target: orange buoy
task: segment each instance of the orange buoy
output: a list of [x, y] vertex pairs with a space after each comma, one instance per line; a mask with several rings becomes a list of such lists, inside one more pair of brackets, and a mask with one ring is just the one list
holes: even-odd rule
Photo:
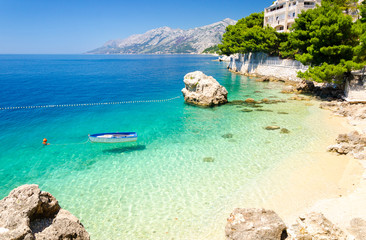
[[45, 139], [44, 137], [42, 145], [43, 144], [44, 145], [48, 145], [46, 137]]

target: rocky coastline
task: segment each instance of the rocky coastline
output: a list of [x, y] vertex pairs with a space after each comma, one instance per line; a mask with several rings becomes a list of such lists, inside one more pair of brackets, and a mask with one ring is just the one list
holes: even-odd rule
[[[299, 239], [349, 239], [359, 240], [366, 239], [366, 221], [362, 218], [352, 215], [356, 210], [365, 213], [360, 202], [366, 201], [365, 195], [366, 191], [366, 152], [366, 104], [360, 103], [356, 104], [343, 101], [343, 86], [339, 86], [328, 84], [321, 84], [310, 81], [295, 81], [273, 76], [260, 76], [256, 75], [256, 82], [282, 82], [284, 86], [281, 93], [294, 94], [296, 96], [289, 98], [295, 100], [305, 100], [313, 97], [324, 102], [320, 104], [320, 109], [331, 110], [335, 116], [346, 117], [350, 126], [352, 126], [353, 131], [346, 133], [340, 133], [335, 142], [336, 144], [329, 146], [327, 151], [336, 153], [340, 155], [348, 155], [359, 160], [364, 167], [364, 176], [361, 180], [359, 188], [348, 197], [339, 196], [341, 200], [337, 199], [330, 199], [306, 210], [309, 212], [298, 217], [295, 223], [290, 224], [286, 226], [282, 219], [274, 212], [270, 210], [260, 209], [235, 209], [227, 220], [226, 231], [226, 238], [239, 240], [250, 239], [288, 239], [292, 240]], [[334, 225], [322, 212], [323, 209], [327, 209], [326, 214], [335, 220], [343, 217], [335, 211], [343, 205], [350, 205], [348, 212], [344, 211], [344, 217], [348, 222], [343, 222], [337, 221]], [[230, 72], [239, 73], [229, 68]]]

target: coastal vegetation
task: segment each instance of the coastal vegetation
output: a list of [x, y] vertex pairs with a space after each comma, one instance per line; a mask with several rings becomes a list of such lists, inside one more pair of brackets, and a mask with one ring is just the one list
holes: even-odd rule
[[219, 45], [216, 45], [205, 49], [202, 53], [211, 54], [221, 54], [221, 52], [218, 46]]
[[[279, 33], [269, 26], [262, 27], [264, 15], [263, 13], [254, 13], [249, 16], [238, 21], [237, 25], [228, 26], [222, 42], [219, 47], [222, 52], [227, 55], [236, 53], [263, 52], [273, 56], [278, 56], [282, 58], [296, 59], [302, 63], [309, 66], [308, 70], [304, 72], [299, 72], [298, 76], [305, 79], [320, 82], [329, 82], [340, 83], [351, 70], [362, 68], [366, 62], [366, 6], [365, 1], [358, 5], [356, 0], [349, 0], [345, 1], [335, 0], [323, 0], [321, 6], [301, 13], [292, 27], [290, 33]], [[350, 14], [355, 12], [359, 14], [359, 19], [355, 21]]]

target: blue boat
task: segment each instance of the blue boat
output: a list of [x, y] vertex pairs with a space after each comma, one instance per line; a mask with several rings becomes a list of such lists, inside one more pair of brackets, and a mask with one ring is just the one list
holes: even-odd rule
[[112, 133], [107, 133], [89, 134], [89, 139], [91, 142], [102, 143], [118, 143], [129, 142], [133, 142], [137, 141], [137, 133], [135, 132], [116, 132]]

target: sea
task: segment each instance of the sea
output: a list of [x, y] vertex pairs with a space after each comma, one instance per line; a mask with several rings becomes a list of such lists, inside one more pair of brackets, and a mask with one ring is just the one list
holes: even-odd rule
[[[293, 153], [300, 153], [329, 134], [329, 129], [321, 117], [321, 111], [316, 103], [288, 100], [289, 96], [281, 93], [282, 83], [264, 83], [248, 77], [232, 73], [227, 70], [227, 63], [213, 61], [216, 57], [193, 55], [0, 55], [0, 198], [7, 196], [12, 189], [24, 184], [38, 184], [40, 188], [56, 197], [62, 207], [80, 219], [93, 240], [144, 239], [225, 239], [225, 222], [234, 208], [258, 205], [270, 199], [276, 185], [276, 181], [262, 185], [258, 183], [269, 176], [272, 170], [286, 165]], [[239, 101], [218, 107], [206, 108], [185, 104], [181, 91], [184, 86], [183, 79], [186, 74], [193, 71], [201, 71], [213, 77], [228, 90], [228, 101], [243, 100], [247, 98], [278, 100], [283, 102], [249, 107]], [[139, 134], [137, 142], [117, 144], [101, 144], [88, 142], [88, 133], [135, 131]], [[265, 126], [276, 125], [288, 129], [290, 133], [282, 133], [278, 130], [268, 131]], [[44, 138], [48, 138], [49, 146], [41, 145]], [[30, 108], [4, 109], [9, 107], [26, 107]]]

